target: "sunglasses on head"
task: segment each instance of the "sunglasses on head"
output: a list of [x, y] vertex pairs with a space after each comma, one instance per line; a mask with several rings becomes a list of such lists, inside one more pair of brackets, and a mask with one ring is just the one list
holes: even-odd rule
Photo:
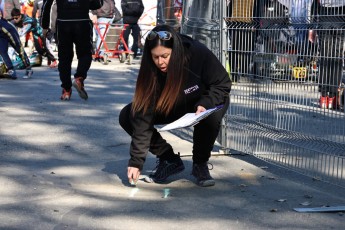
[[170, 32], [166, 31], [152, 31], [148, 34], [147, 38], [148, 40], [152, 40], [156, 38], [158, 35], [159, 39], [164, 40], [170, 40], [172, 38], [172, 34]]

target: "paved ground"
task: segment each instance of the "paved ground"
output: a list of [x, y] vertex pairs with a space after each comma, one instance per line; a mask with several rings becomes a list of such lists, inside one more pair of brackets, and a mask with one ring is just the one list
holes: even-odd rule
[[[130, 101], [133, 93], [138, 67], [137, 60], [133, 65], [121, 64], [116, 59], [108, 65], [93, 63], [86, 85], [89, 96], [89, 101], [82, 101], [74, 90], [71, 101], [60, 101], [60, 84], [57, 72], [45, 67], [34, 68], [33, 79], [0, 80], [0, 229], [127, 229], [264, 229], [344, 229], [344, 213], [297, 213], [292, 208], [345, 205], [344, 190], [276, 167], [249, 156], [239, 155], [217, 155], [216, 150], [211, 160], [214, 168], [211, 172], [216, 180], [216, 186], [208, 188], [201, 188], [195, 185], [190, 173], [191, 169], [191, 144], [188, 139], [167, 131], [164, 135], [182, 155], [187, 169], [165, 184], [149, 184], [140, 180], [136, 188], [128, 186], [126, 174], [130, 138], [118, 125], [118, 115], [122, 107]], [[151, 155], [147, 160], [143, 174], [148, 175], [155, 165], [155, 159]]]

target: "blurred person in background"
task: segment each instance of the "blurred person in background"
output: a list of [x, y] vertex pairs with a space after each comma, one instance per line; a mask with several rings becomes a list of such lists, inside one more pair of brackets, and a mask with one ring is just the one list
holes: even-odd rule
[[140, 28], [138, 24], [138, 21], [141, 16], [142, 15], [144, 10], [144, 6], [142, 0], [121, 0], [121, 4], [123, 19], [123, 24], [127, 24], [126, 28], [124, 32], [124, 39], [127, 46], [128, 46], [128, 43], [129, 35], [132, 34], [133, 40], [133, 44], [131, 50], [134, 54], [134, 58], [138, 57], [137, 56], [139, 40], [140, 32]]
[[37, 53], [45, 57], [47, 57], [49, 62], [51, 62], [52, 63], [48, 66], [51, 68], [56, 68], [58, 64], [56, 59], [54, 56], [47, 47], [47, 43], [49, 46], [49, 40], [48, 42], [44, 42], [43, 31], [36, 18], [29, 17], [29, 16], [25, 14], [21, 14], [19, 10], [17, 9], [13, 9], [11, 13], [11, 14], [13, 18], [13, 24], [21, 29], [19, 33], [20, 37], [24, 36], [28, 33], [31, 32], [33, 35], [35, 49], [36, 49]]
[[41, 7], [42, 9], [43, 3], [45, 1], [41, 0], [35, 0], [34, 2], [32, 14], [33, 16], [34, 17], [38, 19], [38, 21], [40, 21]]
[[94, 10], [91, 11], [91, 19], [94, 24], [94, 33], [96, 37], [96, 50], [100, 51], [101, 46], [100, 48], [101, 40], [102, 42], [101, 35], [105, 40], [105, 31], [107, 27], [107, 24], [111, 24], [113, 21], [115, 13], [115, 1], [113, 0], [103, 0], [103, 5], [100, 9]]
[[0, 34], [0, 54], [6, 67], [6, 71], [5, 76], [14, 79], [18, 78], [14, 69], [12, 61], [8, 54], [9, 45], [11, 45], [18, 54], [23, 63], [26, 68], [26, 72], [23, 78], [29, 78], [32, 76], [33, 72], [31, 69], [30, 61], [21, 43], [17, 29], [15, 28], [13, 24], [9, 23], [6, 19], [1, 16], [3, 16], [2, 12], [2, 8], [0, 6], [0, 29], [1, 27]]
[[345, 0], [314, 0], [312, 10], [313, 19], [317, 24], [317, 29], [315, 30], [318, 36], [320, 60], [319, 71], [320, 76], [319, 83], [319, 90], [321, 94], [319, 102], [321, 108], [336, 109], [340, 108], [340, 102], [338, 98], [339, 94], [339, 87], [341, 82], [343, 71], [343, 62], [345, 35]]
[[28, 15], [30, 17], [34, 16], [33, 15], [34, 4], [34, 0], [28, 0], [26, 1], [25, 1], [21, 8], [21, 13], [24, 14]]
[[[21, 13], [24, 14], [28, 15], [29, 17], [33, 17], [32, 16], [34, 5], [34, 0], [26, 0], [22, 5], [21, 9]], [[33, 41], [34, 43], [34, 40], [32, 32], [27, 32], [25, 36], [25, 47], [30, 47], [30, 50], [32, 50], [34, 46]]]

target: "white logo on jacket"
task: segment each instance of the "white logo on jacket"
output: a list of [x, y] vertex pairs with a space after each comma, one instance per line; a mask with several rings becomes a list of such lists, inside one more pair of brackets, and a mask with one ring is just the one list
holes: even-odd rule
[[197, 85], [193, 86], [189, 88], [184, 90], [185, 95], [186, 94], [189, 94], [199, 89], [199, 87], [200, 86]]

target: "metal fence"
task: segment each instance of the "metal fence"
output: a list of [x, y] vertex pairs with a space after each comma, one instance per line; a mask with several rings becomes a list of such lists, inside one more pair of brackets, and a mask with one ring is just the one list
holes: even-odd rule
[[[218, 56], [227, 67], [234, 84], [231, 93], [231, 104], [225, 122], [226, 129], [222, 133], [222, 145], [231, 152], [235, 150], [246, 153], [317, 179], [345, 187], [345, 122], [343, 85], [345, 33], [345, 6], [334, 5], [320, 6], [317, 0], [241, 0], [216, 1], [186, 0], [184, 4], [184, 16], [182, 26], [182, 31], [202, 41]], [[344, 1], [329, 1], [327, 2], [341, 5]]]

